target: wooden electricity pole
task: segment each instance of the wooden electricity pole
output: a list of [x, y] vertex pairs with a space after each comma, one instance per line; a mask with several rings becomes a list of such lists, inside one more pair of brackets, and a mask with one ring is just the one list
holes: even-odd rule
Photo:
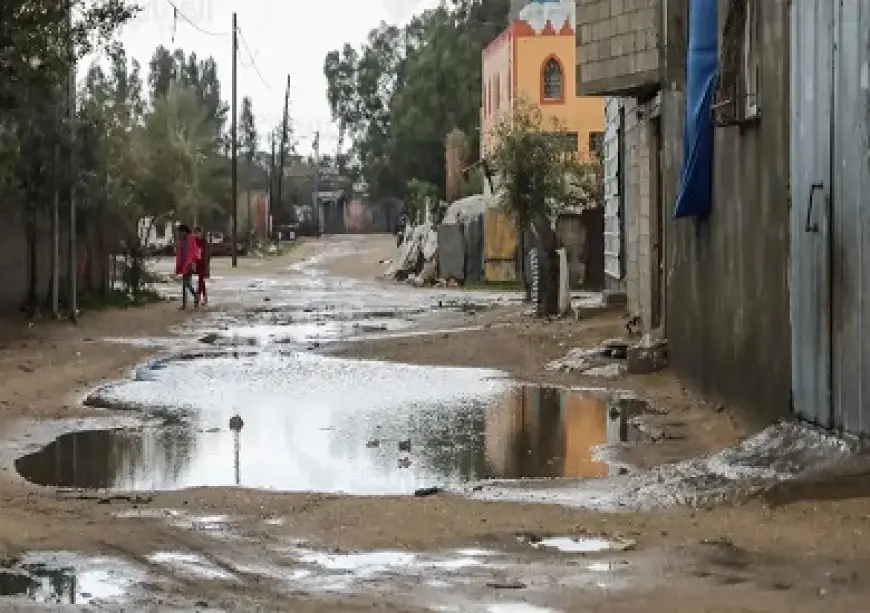
[[269, 208], [270, 214], [274, 214], [275, 206], [275, 179], [276, 157], [276, 129], [270, 130], [271, 152], [269, 163], [269, 169], [267, 174], [267, 178], [269, 201]]
[[75, 49], [72, 36], [73, 14], [73, 5], [71, 2], [68, 14], [68, 23], [70, 35], [69, 42], [70, 65], [68, 79], [68, 113], [70, 145], [69, 156], [70, 181], [69, 186], [69, 203], [70, 207], [69, 216], [70, 230], [69, 241], [70, 259], [69, 263], [70, 279], [70, 317], [73, 323], [78, 323], [77, 281], [78, 267], [76, 232], [77, 222], [76, 184], [77, 180], [76, 158], [75, 154], [76, 148], [76, 64]]
[[284, 106], [282, 131], [280, 143], [279, 156], [278, 176], [277, 199], [277, 206], [282, 206], [282, 196], [284, 177], [284, 172], [286, 160], [286, 154], [288, 134], [289, 114], [290, 88], [291, 78], [288, 74], [286, 86]]
[[314, 184], [313, 203], [315, 210], [315, 218], [317, 225], [317, 234], [318, 238], [324, 230], [319, 196], [320, 192], [320, 132], [318, 129], [315, 133], [313, 145], [314, 163]]
[[232, 169], [231, 173], [232, 197], [232, 252], [232, 267], [237, 267], [238, 263], [238, 172], [237, 164], [238, 160], [237, 107], [237, 67], [238, 45], [237, 15], [234, 11], [232, 18], [232, 73], [231, 132], [231, 159]]

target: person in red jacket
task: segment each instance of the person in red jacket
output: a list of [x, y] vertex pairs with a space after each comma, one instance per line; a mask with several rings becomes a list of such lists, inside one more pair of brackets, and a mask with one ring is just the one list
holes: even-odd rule
[[178, 237], [176, 245], [176, 253], [175, 274], [182, 276], [182, 304], [181, 309], [186, 309], [188, 292], [194, 297], [194, 307], [199, 307], [199, 299], [192, 282], [193, 275], [196, 270], [197, 248], [195, 237], [191, 234], [189, 226], [182, 224], [178, 228]]
[[210, 278], [210, 270], [209, 245], [201, 227], [197, 226], [194, 231], [194, 235], [197, 247], [196, 269], [197, 279], [196, 295], [198, 300], [201, 305], [206, 306], [208, 301], [207, 296], [206, 279]]

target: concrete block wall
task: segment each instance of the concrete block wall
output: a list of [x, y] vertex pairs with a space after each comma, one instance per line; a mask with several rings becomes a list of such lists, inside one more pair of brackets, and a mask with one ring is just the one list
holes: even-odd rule
[[660, 79], [662, 5], [660, 0], [576, 0], [577, 14], [577, 95], [624, 95], [656, 86]]
[[625, 291], [622, 259], [624, 255], [621, 250], [622, 238], [622, 221], [620, 217], [620, 202], [621, 198], [619, 180], [619, 113], [621, 106], [621, 98], [612, 97], [607, 99], [605, 106], [604, 165], [604, 193], [605, 197], [604, 228], [604, 252], [605, 288], [614, 291]]
[[[789, 413], [791, 386], [791, 338], [788, 285], [790, 204], [789, 130], [790, 112], [790, 0], [763, 0], [762, 19], [760, 94], [765, 113], [758, 123], [745, 129], [718, 128], [715, 133], [713, 213], [705, 220], [681, 220], [668, 224], [668, 259], [667, 327], [670, 366], [686, 385], [759, 419], [759, 425]], [[674, 82], [666, 82], [663, 111], [667, 187], [674, 186], [682, 163], [680, 146], [685, 103], [678, 70], [672, 70]], [[720, 15], [724, 15], [729, 3], [719, 0]], [[805, 201], [790, 205], [804, 207]]]
[[[624, 265], [625, 275], [620, 285], [610, 282], [610, 289], [624, 289], [627, 297], [627, 308], [630, 315], [641, 317], [644, 329], [652, 329], [653, 301], [655, 296], [653, 271], [654, 259], [653, 242], [655, 234], [655, 186], [652, 171], [655, 158], [651, 155], [654, 144], [652, 127], [648, 119], [642, 117], [636, 100], [632, 98], [612, 98], [608, 103], [608, 117], [618, 127], [619, 110], [623, 109], [625, 118], [624, 185], [624, 252], [619, 255], [625, 259]], [[618, 165], [618, 144], [616, 128], [608, 145], [606, 135], [606, 191], [609, 207], [618, 207], [618, 175], [614, 165]], [[615, 223], [608, 213], [607, 225]]]

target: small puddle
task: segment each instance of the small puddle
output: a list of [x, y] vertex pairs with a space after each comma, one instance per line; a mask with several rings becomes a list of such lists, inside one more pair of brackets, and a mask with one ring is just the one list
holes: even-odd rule
[[430, 587], [445, 588], [455, 584], [458, 578], [468, 579], [473, 571], [487, 574], [500, 567], [492, 561], [503, 555], [498, 552], [471, 549], [429, 554], [388, 550], [340, 553], [329, 553], [298, 546], [286, 548], [275, 548], [275, 552], [293, 563], [293, 570], [284, 574], [289, 583], [298, 588], [331, 591], [346, 591], [363, 584], [370, 584], [383, 580], [417, 583], [424, 580]]
[[11, 567], [0, 569], [0, 597], [9, 597], [23, 599], [39, 604], [60, 605], [64, 604], [87, 605], [110, 601], [115, 602], [125, 599], [136, 584], [134, 574], [123, 561], [107, 558], [82, 558], [74, 554], [62, 553], [29, 553]]
[[146, 378], [102, 387], [88, 400], [92, 404], [117, 408], [126, 404], [143, 410], [164, 409], [173, 402], [184, 408], [170, 426], [124, 430], [85, 431], [63, 435], [37, 452], [19, 458], [14, 465], [21, 475], [33, 483], [49, 486], [135, 490], [166, 490], [200, 486], [240, 485], [289, 491], [318, 491], [357, 494], [408, 494], [428, 488], [449, 488], [480, 480], [539, 478], [599, 478], [620, 471], [594, 456], [595, 447], [625, 440], [627, 433], [626, 412], [608, 407], [607, 396], [583, 391], [515, 385], [495, 371], [425, 367], [339, 359], [305, 353], [288, 355], [165, 361]]
[[636, 546], [633, 541], [621, 539], [610, 539], [602, 537], [588, 536], [555, 536], [533, 541], [532, 546], [539, 549], [548, 549], [566, 553], [575, 553], [579, 554], [628, 551]]
[[492, 604], [487, 606], [485, 610], [488, 613], [556, 613], [558, 612], [554, 609], [523, 603], [503, 603], [501, 604]]

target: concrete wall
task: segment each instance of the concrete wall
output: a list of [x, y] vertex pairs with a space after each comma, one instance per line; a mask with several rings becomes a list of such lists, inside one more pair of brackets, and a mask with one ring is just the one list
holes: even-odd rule
[[599, 207], [576, 214], [564, 214], [559, 216], [555, 224], [555, 231], [558, 245], [566, 249], [568, 266], [569, 286], [573, 289], [601, 290], [604, 286], [603, 253], [603, 208]]
[[[764, 102], [763, 115], [757, 125], [716, 129], [713, 213], [707, 220], [672, 222], [668, 228], [668, 272], [667, 329], [672, 367], [692, 386], [760, 417], [783, 415], [789, 411], [790, 385], [790, 335], [788, 281], [789, 221], [789, 0], [764, 0], [762, 22], [760, 97]], [[666, 125], [666, 185], [674, 186], [681, 161], [672, 149], [678, 147], [682, 98], [676, 70], [666, 84], [662, 107]], [[726, 0], [720, 0], [723, 16]]]
[[621, 98], [607, 98], [605, 109], [605, 129], [603, 163], [604, 167], [604, 193], [605, 199], [603, 248], [604, 254], [605, 288], [612, 291], [625, 291], [624, 259], [625, 255], [622, 248], [624, 213], [621, 206], [622, 196], [620, 182], [620, 170], [619, 131]]
[[[607, 248], [611, 254], [610, 270], [621, 264], [625, 275], [620, 279], [609, 273], [608, 289], [622, 290], [626, 292], [628, 314], [641, 317], [644, 330], [650, 330], [658, 325], [655, 304], [658, 297], [655, 287], [658, 280], [654, 272], [658, 264], [655, 248], [658, 200], [655, 166], [658, 162], [656, 153], [658, 144], [648, 106], [640, 105], [635, 98], [611, 98], [608, 103], [610, 128], [605, 153]], [[619, 155], [617, 137], [620, 114], [624, 117], [624, 151]], [[620, 245], [617, 211], [622, 198], [624, 234]], [[612, 262], [617, 255], [621, 262]], [[618, 168], [621, 161], [624, 168]], [[619, 172], [623, 175], [620, 183]]]
[[662, 0], [576, 0], [577, 22], [576, 53], [577, 93], [588, 95], [620, 95], [648, 87], [657, 87], [660, 77]]

